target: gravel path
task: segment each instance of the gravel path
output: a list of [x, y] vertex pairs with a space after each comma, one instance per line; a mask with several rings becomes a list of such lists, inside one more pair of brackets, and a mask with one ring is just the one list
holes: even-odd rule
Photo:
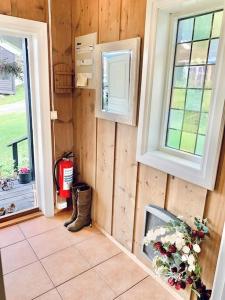
[[26, 110], [26, 108], [25, 101], [20, 101], [15, 103], [3, 105], [0, 106], [0, 115], [3, 115], [15, 112], [25, 112]]

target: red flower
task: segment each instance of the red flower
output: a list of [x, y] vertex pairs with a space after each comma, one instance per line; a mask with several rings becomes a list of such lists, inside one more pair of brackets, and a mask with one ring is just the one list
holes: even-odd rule
[[179, 290], [181, 289], [181, 282], [179, 281], [180, 282], [176, 282], [175, 287], [178, 291]]
[[176, 253], [177, 249], [175, 245], [170, 245], [168, 249], [168, 252], [172, 253]]
[[184, 281], [180, 281], [176, 283], [175, 286], [175, 288], [178, 290], [187, 288], [186, 287], [186, 283]]
[[159, 250], [162, 255], [166, 255], [167, 253], [167, 251], [165, 250], [166, 249], [161, 246]]
[[177, 267], [172, 267], [171, 270], [173, 273], [177, 273], [178, 269], [177, 271]]
[[197, 236], [197, 231], [196, 230], [192, 230], [192, 236], [195, 237]]
[[158, 250], [160, 250], [161, 246], [162, 248], [162, 243], [161, 242], [157, 242], [155, 243], [154, 244], [154, 248]]
[[174, 279], [170, 277], [168, 280], [168, 283], [172, 286], [174, 286], [175, 282], [175, 279]]
[[186, 280], [187, 285], [188, 284], [192, 284], [193, 283], [193, 279], [190, 277], [189, 276]]
[[193, 245], [190, 243], [188, 246], [190, 249], [191, 251], [193, 249]]
[[202, 231], [197, 231], [197, 236], [200, 238], [204, 238], [205, 233]]

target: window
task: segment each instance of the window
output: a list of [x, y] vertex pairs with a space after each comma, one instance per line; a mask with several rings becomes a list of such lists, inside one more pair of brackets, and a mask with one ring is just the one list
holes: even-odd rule
[[224, 2], [219, 0], [214, 2], [207, 0], [191, 1], [153, 0], [148, 0], [146, 20], [145, 42], [143, 64], [141, 99], [138, 132], [137, 157], [138, 161], [188, 181], [210, 189], [214, 188], [215, 181], [224, 123], [224, 116], [223, 112], [225, 95], [225, 87], [222, 79], [225, 75], [225, 49], [223, 31], [223, 16]]
[[212, 92], [213, 81], [221, 26], [222, 22], [223, 11], [217, 11], [178, 20], [173, 72], [173, 79], [170, 98], [169, 119], [166, 137], [166, 146], [170, 148], [180, 150], [194, 155], [203, 156], [208, 123], [208, 117]]

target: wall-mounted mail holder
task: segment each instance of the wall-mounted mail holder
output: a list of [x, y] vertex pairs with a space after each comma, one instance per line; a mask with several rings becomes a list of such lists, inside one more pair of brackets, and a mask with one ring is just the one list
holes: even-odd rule
[[94, 56], [95, 46], [97, 42], [97, 33], [91, 33], [91, 34], [80, 36], [75, 38], [75, 84], [76, 88], [89, 89], [95, 89], [95, 83], [94, 72], [95, 68], [94, 63]]

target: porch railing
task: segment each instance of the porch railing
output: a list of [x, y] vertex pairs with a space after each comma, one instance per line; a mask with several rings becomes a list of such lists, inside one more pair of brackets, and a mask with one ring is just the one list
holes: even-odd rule
[[14, 164], [14, 170], [17, 171], [18, 171], [18, 162], [19, 164], [18, 157], [18, 144], [22, 142], [23, 141], [27, 140], [28, 138], [29, 137], [25, 136], [19, 139], [17, 139], [7, 145], [7, 147], [12, 147], [12, 151]]

